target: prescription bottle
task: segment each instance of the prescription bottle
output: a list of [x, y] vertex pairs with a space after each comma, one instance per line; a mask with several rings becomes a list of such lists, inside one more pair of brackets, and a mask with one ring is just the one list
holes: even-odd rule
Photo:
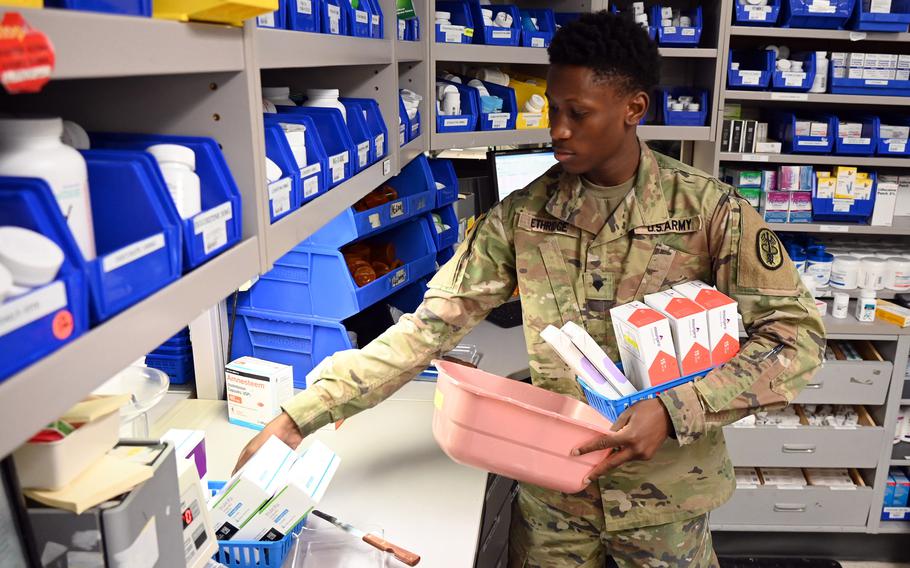
[[147, 150], [157, 161], [171, 197], [181, 218], [186, 219], [194, 216], [201, 212], [201, 195], [200, 180], [195, 172], [196, 156], [193, 150], [185, 146], [173, 144], [159, 144], [148, 147]]

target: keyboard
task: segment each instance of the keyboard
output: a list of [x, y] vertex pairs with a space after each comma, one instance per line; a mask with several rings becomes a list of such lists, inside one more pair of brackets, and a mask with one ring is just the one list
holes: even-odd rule
[[501, 305], [490, 312], [486, 318], [486, 320], [501, 328], [511, 328], [521, 326], [523, 322], [521, 304], [520, 300], [512, 300]]

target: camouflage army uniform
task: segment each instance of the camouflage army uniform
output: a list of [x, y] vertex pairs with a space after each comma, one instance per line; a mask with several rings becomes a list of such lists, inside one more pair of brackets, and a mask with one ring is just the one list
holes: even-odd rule
[[661, 396], [673, 422], [676, 440], [667, 440], [651, 461], [632, 461], [609, 473], [579, 495], [567, 495], [523, 483], [511, 532], [512, 566], [602, 566], [605, 549], [626, 566], [713, 565], [705, 514], [731, 497], [735, 483], [721, 427], [759, 409], [782, 407], [795, 397], [821, 362], [825, 332], [812, 300], [774, 234], [767, 229], [758, 213], [729, 187], [695, 169], [651, 151], [643, 142], [634, 188], [607, 220], [581, 188], [580, 178], [555, 167], [526, 188], [511, 195], [480, 220], [455, 255], [435, 276], [421, 306], [363, 349], [337, 353], [316, 371], [319, 381], [284, 407], [305, 433], [379, 403], [422, 370], [432, 358], [448, 350], [519, 286], [533, 384], [582, 400], [583, 395], [570, 370], [538, 335], [548, 325], [579, 321], [615, 360], [618, 356], [608, 309], [688, 280], [702, 279], [736, 299], [750, 338], [736, 358], [696, 382], [674, 388]]

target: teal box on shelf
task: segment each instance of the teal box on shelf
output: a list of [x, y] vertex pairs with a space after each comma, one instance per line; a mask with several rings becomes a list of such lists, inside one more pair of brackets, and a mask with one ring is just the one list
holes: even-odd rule
[[343, 116], [338, 109], [307, 107], [278, 106], [279, 115], [304, 116], [309, 117], [314, 124], [320, 140], [327, 156], [326, 182], [329, 189], [336, 186], [350, 178], [356, 173], [357, 147], [351, 137], [351, 132], [346, 125]]
[[56, 278], [52, 283], [32, 290], [26, 294], [0, 302], [0, 351], [0, 381], [41, 359], [84, 333], [88, 327], [89, 315], [88, 285], [83, 257], [74, 240], [51, 190], [45, 181], [34, 178], [0, 177], [0, 226], [15, 226], [38, 232], [55, 242], [63, 251], [64, 259]]
[[307, 158], [307, 166], [299, 170], [300, 185], [299, 200], [301, 205], [311, 200], [328, 190], [330, 179], [330, 172], [328, 156], [315, 123], [310, 117], [300, 114], [284, 113], [280, 114], [264, 114], [264, 124], [279, 124], [283, 122], [302, 126], [306, 128], [305, 143]]
[[371, 155], [371, 163], [374, 163], [386, 157], [389, 151], [388, 140], [388, 130], [377, 101], [373, 99], [361, 98], [352, 98], [347, 97], [339, 99], [348, 109], [348, 105], [359, 106], [367, 125], [367, 127], [372, 138]]
[[436, 206], [438, 208], [453, 203], [458, 200], [458, 181], [452, 161], [448, 159], [434, 159], [428, 161], [436, 184]]
[[[240, 192], [218, 144], [213, 138], [188, 136], [122, 133], [91, 133], [91, 148], [101, 148], [143, 150], [155, 144], [174, 144], [184, 146], [194, 151], [196, 159], [196, 173], [200, 179], [202, 212], [188, 219], [182, 219], [184, 256], [183, 267], [184, 274], [218, 255], [240, 241], [242, 213]], [[172, 201], [167, 200], [166, 205], [176, 214], [177, 210]]]
[[86, 262], [89, 281], [91, 317], [93, 323], [101, 323], [181, 277], [182, 257], [180, 219], [175, 210], [166, 206], [171, 200], [166, 184], [153, 158], [147, 152], [115, 150], [89, 150], [81, 152], [87, 163], [97, 258]]
[[320, 32], [320, 15], [323, 8], [323, 2], [319, 0], [284, 0], [285, 16], [287, 29], [298, 31], [316, 32]]
[[319, 0], [322, 5], [320, 11], [320, 31], [325, 34], [336, 35], [349, 35], [348, 26], [348, 20], [345, 14], [345, 6], [350, 9], [349, 0]]
[[281, 170], [281, 179], [268, 183], [268, 187], [270, 222], [273, 223], [286, 216], [292, 211], [298, 209], [301, 203], [301, 188], [300, 169], [289, 145], [283, 129], [278, 123], [265, 123], [264, 130], [266, 157], [277, 165]]

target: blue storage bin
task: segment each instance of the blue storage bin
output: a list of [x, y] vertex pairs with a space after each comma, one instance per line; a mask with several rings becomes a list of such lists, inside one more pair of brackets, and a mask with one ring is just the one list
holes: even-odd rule
[[[530, 9], [519, 11], [522, 19], [521, 28], [521, 45], [525, 47], [548, 48], [556, 30], [556, 23], [554, 13], [552, 9]], [[527, 29], [524, 24], [524, 18], [530, 18], [532, 17], [537, 19], [538, 29], [534, 31], [533, 26]]]
[[258, 27], [270, 29], [288, 29], [287, 14], [288, 11], [284, 5], [279, 1], [279, 8], [275, 11], [257, 16], [256, 21]]
[[168, 375], [171, 384], [176, 385], [184, 385], [194, 380], [195, 376], [193, 357], [191, 352], [187, 355], [160, 353], [149, 353], [145, 358], [145, 362], [146, 366], [158, 369]]
[[45, 0], [44, 6], [48, 8], [61, 8], [73, 10], [97, 12], [115, 14], [150, 17], [152, 13], [152, 4], [151, 0]]
[[409, 135], [408, 140], [411, 141], [417, 139], [421, 135], [422, 127], [422, 123], [420, 111], [418, 110], [415, 115], [414, 119], [409, 121]]
[[93, 323], [100, 323], [157, 291], [180, 277], [182, 256], [180, 219], [175, 210], [165, 204], [172, 203], [166, 184], [154, 159], [148, 153], [137, 151], [89, 150], [81, 152], [87, 163], [97, 258], [86, 262], [91, 302], [91, 318]]
[[886, 156], [901, 157], [910, 156], [910, 144], [905, 140], [897, 139], [893, 141], [889, 138], [885, 138], [882, 134], [882, 125], [889, 125], [910, 127], [910, 117], [897, 117], [883, 116], [879, 118], [879, 129], [876, 135], [878, 141], [876, 151], [878, 155]]
[[429, 211], [435, 206], [434, 195], [435, 187], [432, 174], [427, 159], [424, 155], [419, 155], [388, 182], [398, 193], [399, 199], [359, 213], [352, 208], [347, 209], [308, 238], [303, 244], [336, 248], [346, 244], [380, 232]]
[[[193, 150], [196, 156], [196, 174], [200, 177], [202, 212], [189, 219], [182, 220], [184, 257], [182, 269], [185, 273], [208, 261], [240, 241], [242, 230], [242, 210], [240, 193], [218, 143], [213, 139], [205, 137], [124, 133], [91, 133], [92, 148], [105, 148], [143, 150], [154, 144], [175, 144], [185, 146]], [[169, 198], [165, 205], [176, 213], [176, 207]]]
[[834, 94], [868, 95], [879, 96], [910, 96], [910, 80], [864, 79], [860, 79], [843, 77], [839, 78], [834, 75], [833, 61], [830, 65], [829, 78], [829, 91]]
[[349, 35], [348, 26], [348, 19], [346, 15], [345, 4], [349, 10], [350, 8], [349, 0], [319, 0], [322, 4], [319, 11], [320, 22], [320, 29], [322, 33], [334, 35]]
[[410, 140], [410, 129], [411, 123], [401, 97], [399, 97], [399, 146], [402, 147], [406, 145]]
[[843, 29], [852, 13], [854, 5], [854, 0], [830, 0], [831, 9], [826, 9], [820, 4], [815, 4], [814, 0], [782, 0], [781, 27], [824, 29]]
[[703, 11], [700, 5], [691, 10], [685, 11], [681, 11], [681, 14], [690, 17], [692, 22], [692, 26], [687, 28], [672, 26], [659, 26], [655, 24], [661, 22], [661, 5], [658, 4], [651, 7], [651, 21], [657, 29], [657, 41], [660, 46], [687, 47], [695, 47], [699, 45], [703, 28]]
[[376, 161], [374, 146], [374, 137], [368, 124], [363, 106], [359, 103], [350, 101], [346, 102], [341, 101], [346, 110], [346, 125], [356, 150], [353, 156], [355, 165], [354, 170], [355, 174], [363, 170]]
[[435, 41], [438, 43], [471, 43], [471, 39], [474, 33], [474, 18], [468, 3], [461, 1], [437, 1], [435, 5], [435, 10], [449, 12], [451, 15], [450, 22], [452, 26], [459, 26], [465, 28], [461, 32], [457, 28], [439, 25], [434, 23], [435, 33]]
[[437, 79], [437, 82], [441, 82], [455, 86], [459, 91], [461, 98], [461, 115], [442, 115], [437, 113], [436, 118], [436, 127], [437, 133], [456, 132], [465, 132], [477, 130], [479, 118], [479, 109], [475, 95], [477, 91], [464, 85]]
[[373, 99], [361, 98], [343, 98], [339, 100], [347, 106], [350, 102], [361, 106], [361, 111], [365, 113], [365, 118], [368, 130], [372, 138], [371, 163], [374, 163], [386, 157], [389, 151], [388, 140], [388, 130], [379, 105], [377, 101]]
[[[559, 12], [556, 16], [557, 29], [563, 25], [567, 21], [573, 21], [579, 19], [581, 13], [571, 13], [563, 14], [561, 19]], [[652, 41], [656, 40], [657, 34], [657, 28], [653, 25], [648, 25], [647, 27], [648, 35]], [[623, 13], [614, 2], [610, 7], [612, 13], [617, 14]], [[631, 10], [629, 10], [630, 15], [627, 17], [635, 19], [631, 14]]]
[[404, 39], [407, 41], [420, 41], [420, 27], [418, 18], [413, 18], [406, 21], [405, 35]]
[[415, 313], [417, 309], [422, 302], [427, 291], [429, 282], [431, 277], [424, 277], [411, 284], [389, 297], [388, 302], [389, 305], [405, 313]]
[[380, 39], [384, 38], [384, 17], [379, 0], [366, 0], [369, 2], [371, 14], [370, 33], [370, 37], [376, 39]]
[[849, 122], [858, 122], [862, 123], [862, 131], [860, 137], [856, 137], [846, 138], [842, 136], [841, 127], [841, 121], [842, 117], [839, 116], [835, 122], [836, 127], [835, 134], [835, 151], [837, 154], [870, 156], [874, 155], [878, 144], [878, 133], [880, 126], [879, 118], [872, 116], [863, 116], [847, 117]]
[[786, 91], [807, 92], [811, 88], [815, 78], [816, 72], [816, 61], [814, 52], [795, 54], [790, 59], [799, 59], [803, 61], [803, 71], [799, 72], [789, 71], [780, 71], [775, 68], [772, 74], [772, 89], [776, 91]]
[[774, 134], [775, 139], [782, 141], [784, 153], [806, 153], [823, 154], [832, 152], [836, 130], [837, 117], [829, 115], [814, 115], [809, 113], [799, 116], [800, 120], [811, 120], [828, 123], [828, 136], [797, 136], [795, 126], [797, 118], [793, 113], [779, 113], [773, 117], [770, 127]]
[[772, 26], [776, 24], [781, 10], [781, 0], [769, 0], [765, 6], [754, 6], [738, 2], [734, 2], [734, 16], [736, 25], [749, 26]]
[[[436, 210], [432, 211], [431, 215], [426, 217], [437, 252], [454, 246], [458, 239], [458, 218], [455, 213], [453, 205], [448, 205]], [[441, 233], [436, 232], [435, 223], [432, 214], [435, 214], [440, 216], [444, 225], [450, 228]]]
[[281, 169], [282, 179], [268, 184], [270, 222], [273, 223], [287, 215], [292, 211], [298, 209], [301, 203], [301, 188], [300, 169], [288, 143], [284, 132], [279, 124], [274, 122], [265, 122], [264, 127], [266, 157], [272, 161]]
[[[849, 206], [849, 211], [835, 211], [835, 199], [821, 199], [816, 197], [816, 189], [813, 187], [812, 208], [812, 217], [815, 222], [842, 222], [868, 224], [872, 216], [877, 188], [877, 178], [875, 172], [868, 172], [873, 182], [871, 198], [867, 200], [856, 199]], [[837, 200], [845, 203], [844, 200]]]
[[[474, 24], [473, 43], [480, 44], [506, 46], [519, 46], [521, 33], [521, 21], [518, 6], [508, 4], [496, 5], [481, 5], [479, 0], [467, 0], [471, 10], [471, 14]], [[481, 9], [492, 9], [494, 21], [498, 13], [505, 12], [514, 18], [510, 29], [484, 25]]]
[[[703, 126], [707, 124], [708, 110], [708, 94], [706, 90], [681, 87], [668, 90], [661, 90], [663, 121], [665, 125], [674, 126]], [[677, 98], [680, 96], [693, 96], [695, 100], [699, 101], [700, 107], [698, 111], [674, 111], [670, 110], [669, 101], [670, 97]]]
[[349, 35], [356, 37], [370, 38], [372, 33], [372, 8], [369, 0], [359, 0], [357, 9], [353, 7], [352, 0], [342, 0], [343, 11], [347, 20], [347, 27]]
[[848, 27], [854, 30], [876, 32], [907, 32], [910, 25], [910, 0], [891, 0], [891, 13], [871, 13], [865, 9], [862, 1], [856, 1]]
[[289, 123], [301, 125], [307, 129], [306, 136], [307, 166], [299, 170], [298, 176], [300, 180], [299, 201], [301, 205], [311, 200], [328, 190], [331, 178], [328, 156], [321, 140], [320, 135], [315, 123], [310, 117], [290, 112], [286, 112], [279, 114], [264, 114], [264, 121], [266, 125], [272, 124]]
[[323, 4], [320, 0], [285, 0], [285, 16], [286, 28], [291, 30], [311, 32], [320, 32], [320, 17]]
[[349, 317], [385, 298], [409, 283], [435, 270], [435, 245], [426, 223], [422, 218], [417, 218], [370, 237], [380, 242], [392, 243], [403, 266], [360, 288], [356, 285], [347, 266], [342, 252], [335, 247], [299, 245], [277, 260], [273, 269], [263, 274], [248, 292], [241, 294], [240, 301], [242, 306], [277, 311], [283, 311], [324, 318], [341, 319]]
[[[728, 86], [733, 89], [754, 90], [760, 90], [767, 89], [770, 84], [772, 75], [775, 69], [775, 56], [773, 52], [768, 50], [755, 51], [751, 50], [730, 50], [728, 54]], [[738, 62], [740, 69], [736, 70], [732, 69], [732, 62]]]
[[[351, 130], [349, 130], [341, 113], [338, 109], [307, 107], [294, 107], [282, 106], [278, 107], [279, 115], [302, 116], [309, 117], [314, 124], [327, 157], [326, 183], [329, 189], [334, 187], [352, 177], [356, 171], [357, 149], [351, 136]], [[365, 134], [364, 139], [369, 140]]]
[[458, 200], [458, 181], [452, 161], [448, 159], [434, 159], [429, 161], [430, 166], [435, 182], [442, 185], [444, 187], [436, 189], [436, 196], [435, 207], [439, 208], [452, 203]]
[[0, 177], [0, 226], [11, 225], [39, 232], [56, 243], [64, 251], [64, 260], [55, 281], [21, 296], [0, 302], [0, 354], [0, 381], [39, 360], [84, 333], [88, 327], [89, 315], [88, 284], [83, 257], [74, 240], [50, 188], [45, 181], [35, 178]]
[[[479, 123], [481, 131], [505, 130], [515, 130], [518, 113], [518, 107], [514, 89], [496, 84], [482, 81], [491, 96], [500, 97], [503, 101], [502, 111], [497, 113], [487, 113], [479, 112]], [[478, 112], [482, 108], [479, 91], [473, 87], [467, 86], [469, 78], [463, 78], [467, 89], [471, 90]]]
[[448, 262], [453, 258], [456, 250], [457, 245], [439, 250], [437, 254], [437, 264], [441, 267]]

